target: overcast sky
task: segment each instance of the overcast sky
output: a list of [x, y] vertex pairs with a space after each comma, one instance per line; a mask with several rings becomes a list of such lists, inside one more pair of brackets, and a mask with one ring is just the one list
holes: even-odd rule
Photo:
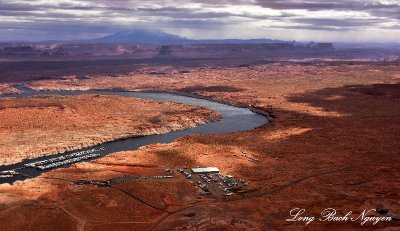
[[255, 38], [267, 38], [287, 40], [310, 41], [327, 41], [400, 42], [400, 0], [249, 0], [201, 0], [197, 1], [185, 0], [92, 0], [0, 0], [0, 40], [28, 40], [77, 39], [96, 38], [111, 33], [132, 28], [146, 28], [157, 29], [194, 39]]

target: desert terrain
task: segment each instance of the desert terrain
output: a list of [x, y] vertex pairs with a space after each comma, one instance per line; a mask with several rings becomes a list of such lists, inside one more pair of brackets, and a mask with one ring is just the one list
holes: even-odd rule
[[[177, 66], [168, 64], [151, 66], [141, 66], [138, 72], [108, 75], [100, 73], [81, 77], [70, 73], [62, 78], [31, 81], [24, 84], [36, 90], [53, 89], [79, 90], [86, 89], [115, 89], [171, 92], [202, 97], [239, 106], [252, 107], [269, 114], [271, 119], [269, 123], [250, 131], [218, 135], [191, 135], [168, 144], [156, 144], [143, 147], [138, 150], [115, 153], [94, 161], [75, 164], [69, 168], [51, 171], [33, 179], [17, 182], [12, 185], [0, 184], [0, 229], [15, 230], [55, 229], [60, 230], [397, 230], [400, 225], [400, 170], [399, 160], [400, 142], [400, 68], [399, 63], [359, 62], [321, 62], [315, 61], [298, 63], [288, 62], [252, 65], [240, 67], [189, 67], [183, 72]], [[199, 194], [198, 190], [183, 175], [173, 172], [173, 179], [155, 179], [151, 176], [165, 175], [164, 168], [180, 167], [215, 166], [223, 173], [248, 181], [248, 191], [223, 198]], [[341, 215], [353, 210], [355, 217], [364, 210], [377, 209], [370, 216], [390, 216], [392, 220], [374, 225], [369, 222], [363, 225], [358, 222], [327, 222], [315, 221], [307, 225], [302, 222], [286, 222], [293, 208], [305, 208], [308, 214], [316, 216], [325, 208], [336, 208]], [[105, 187], [101, 187], [91, 184], [76, 184], [78, 180], [108, 181], [115, 182]], [[112, 126], [124, 125], [126, 117], [122, 115], [114, 115]], [[114, 100], [101, 95], [100, 99]], [[249, 157], [259, 160], [254, 163]]]
[[124, 138], [166, 133], [170, 131], [180, 130], [220, 119], [220, 115], [208, 109], [167, 102], [159, 102], [120, 96], [90, 95], [59, 96], [55, 95], [42, 95], [38, 96], [18, 98], [10, 97], [0, 99], [0, 154], [1, 164], [5, 165], [15, 163], [25, 159], [30, 159], [96, 145], [97, 144]]

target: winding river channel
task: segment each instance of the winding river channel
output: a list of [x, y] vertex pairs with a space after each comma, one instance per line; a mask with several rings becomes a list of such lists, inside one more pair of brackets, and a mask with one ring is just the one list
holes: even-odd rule
[[22, 180], [38, 176], [44, 172], [53, 170], [57, 168], [68, 167], [70, 164], [61, 165], [50, 169], [43, 170], [25, 166], [40, 161], [44, 161], [72, 154], [73, 156], [80, 152], [85, 151], [91, 152], [91, 150], [95, 149], [96, 156], [90, 159], [99, 158], [108, 154], [120, 151], [134, 150], [142, 146], [157, 143], [169, 143], [181, 137], [194, 134], [218, 134], [250, 130], [260, 126], [268, 122], [266, 116], [252, 112], [249, 108], [241, 108], [232, 106], [203, 99], [165, 93], [130, 92], [108, 91], [34, 91], [22, 86], [14, 86], [23, 92], [22, 94], [10, 95], [0, 95], [0, 98], [9, 97], [27, 97], [31, 96], [52, 94], [63, 95], [90, 94], [115, 95], [162, 101], [167, 101], [205, 107], [215, 111], [219, 113], [223, 116], [222, 120], [179, 131], [174, 131], [163, 134], [123, 139], [105, 143], [88, 148], [67, 152], [60, 154], [26, 160], [15, 164], [0, 166], [0, 172], [9, 171], [14, 171], [17, 173], [11, 177], [6, 177], [0, 178], [0, 183], [12, 183], [18, 180]]

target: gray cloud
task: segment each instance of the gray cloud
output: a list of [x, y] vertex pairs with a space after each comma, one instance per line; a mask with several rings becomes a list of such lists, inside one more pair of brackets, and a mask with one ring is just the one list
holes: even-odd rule
[[[300, 23], [307, 26], [308, 29], [318, 30], [324, 28], [328, 30], [334, 28], [338, 30], [346, 30], [354, 28], [365, 27], [373, 27], [382, 23], [382, 20], [378, 19], [350, 19], [346, 20], [338, 19], [333, 19], [311, 18], [294, 18], [296, 19], [291, 19], [292, 22]], [[304, 25], [303, 28], [307, 28]]]
[[400, 1], [395, 1], [388, 3], [384, 3], [383, 1], [375, 0], [335, 0], [331, 1], [317, 0], [287, 0], [283, 1], [279, 0], [257, 0], [257, 4], [267, 8], [278, 9], [282, 10], [293, 9], [302, 9], [310, 11], [330, 10], [343, 11], [358, 11], [370, 13], [377, 16], [399, 19], [400, 15]]
[[[31, 0], [0, 0], [0, 27], [1, 39], [23, 39], [25, 35], [29, 38], [43, 39], [48, 37], [77, 38], [95, 37], [101, 35], [135, 27], [155, 27], [172, 31], [182, 31], [194, 36], [204, 36], [204, 30], [214, 31], [216, 35], [219, 31], [235, 29], [239, 33], [229, 32], [237, 37], [259, 37], [262, 29], [268, 37], [268, 30], [278, 29], [282, 32], [276, 32], [277, 36], [282, 38], [288, 34], [285, 30], [315, 30], [323, 32], [334, 31], [364, 30], [368, 29], [381, 30], [390, 30], [392, 38], [399, 34], [400, 14], [400, 0], [393, 1], [363, 0], [284, 0], [201, 0], [197, 1], [189, 0], [149, 0], [145, 1], [123, 0], [99, 0], [95, 1], [87, 0], [55, 0], [46, 2]], [[330, 15], [317, 14], [327, 10], [331, 11]], [[342, 17], [344, 12], [347, 17]]]

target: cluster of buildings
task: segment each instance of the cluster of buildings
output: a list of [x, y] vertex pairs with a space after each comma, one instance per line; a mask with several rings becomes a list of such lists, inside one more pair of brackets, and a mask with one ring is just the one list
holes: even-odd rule
[[74, 182], [74, 184], [79, 185], [94, 185], [100, 187], [107, 187], [111, 186], [111, 182], [107, 180], [103, 181], [105, 180], [78, 180]]
[[[166, 169], [163, 171], [171, 174], [165, 175], [145, 176], [141, 176], [140, 179], [154, 179], [158, 180], [174, 178], [174, 172], [182, 174], [186, 179], [198, 189], [200, 194], [205, 195], [211, 195], [219, 198], [232, 195], [236, 193], [242, 193], [248, 191], [245, 187], [249, 184], [244, 180], [240, 180], [230, 175], [221, 174], [218, 168], [214, 167], [197, 167], [190, 170], [186, 167], [180, 167], [182, 168]], [[135, 177], [129, 176], [123, 176], [114, 179], [103, 181], [105, 180], [79, 180], [74, 182], [75, 184], [80, 185], [84, 185], [89, 184], [94, 185], [100, 187], [107, 187], [112, 185], [126, 182], [131, 180], [138, 179], [136, 175]]]
[[[205, 195], [211, 194], [211, 195], [219, 197], [224, 196], [229, 196], [235, 193], [238, 193], [246, 191], [245, 188], [248, 183], [243, 180], [238, 180], [233, 177], [234, 176], [221, 174], [219, 169], [215, 167], [195, 167], [190, 170], [186, 166], [178, 168], [168, 168], [163, 171], [170, 173], [177, 172], [183, 175], [192, 184], [199, 190], [200, 194]], [[172, 178], [174, 176], [168, 175], [166, 176], [153, 176], [154, 179]], [[144, 179], [148, 179], [148, 177], [143, 177]], [[247, 155], [247, 153], [245, 152], [242, 154]]]
[[[213, 192], [221, 195], [228, 196], [233, 195], [234, 191], [238, 191], [242, 189], [245, 184], [241, 184], [237, 182], [233, 176], [228, 175], [224, 175], [220, 173], [213, 174], [209, 173], [205, 174], [199, 174], [199, 177], [202, 179], [196, 182], [201, 194], [206, 195], [206, 194], [210, 194]], [[215, 186], [216, 184], [217, 188]]]
[[174, 177], [170, 175], [166, 175], [164, 176], [153, 176], [153, 179], [167, 179], [172, 178]]
[[218, 168], [214, 167], [210, 167], [202, 168], [199, 167], [191, 169], [194, 175], [193, 179], [198, 179], [196, 186], [199, 190], [201, 194], [205, 195], [208, 194], [212, 194], [216, 196], [228, 196], [232, 195], [237, 192], [243, 191], [244, 187], [247, 186], [247, 182], [243, 180], [236, 180], [233, 176], [229, 175], [225, 175], [220, 173]]

